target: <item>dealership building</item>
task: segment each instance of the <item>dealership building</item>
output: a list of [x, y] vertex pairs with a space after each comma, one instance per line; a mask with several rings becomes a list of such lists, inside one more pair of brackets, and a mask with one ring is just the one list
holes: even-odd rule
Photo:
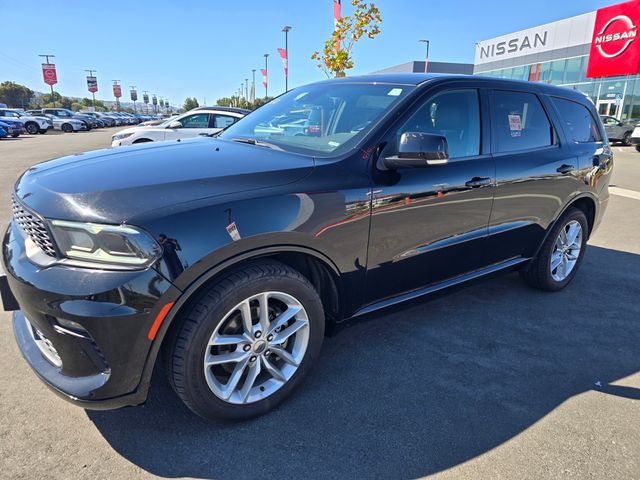
[[636, 37], [637, 27], [640, 23], [640, 0], [635, 0], [581, 15], [478, 42], [475, 48], [474, 74], [487, 76], [543, 82], [580, 90], [590, 97], [596, 105], [600, 114], [614, 116], [621, 120], [640, 118], [640, 38]]

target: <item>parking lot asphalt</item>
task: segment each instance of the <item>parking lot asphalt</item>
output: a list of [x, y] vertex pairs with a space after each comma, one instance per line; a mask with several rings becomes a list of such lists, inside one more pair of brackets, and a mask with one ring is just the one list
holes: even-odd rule
[[[252, 478], [413, 478], [431, 475], [444, 479], [636, 479], [640, 478], [640, 202], [630, 191], [640, 193], [640, 154], [631, 148], [615, 147], [615, 168], [612, 183], [616, 185], [604, 221], [591, 240], [582, 269], [567, 290], [552, 294], [528, 289], [515, 274], [490, 280], [433, 301], [419, 301], [382, 312], [327, 338], [317, 366], [299, 391], [272, 414], [244, 423], [206, 422], [192, 415], [179, 401], [157, 370], [146, 406], [103, 412], [84, 411], [57, 398], [32, 373], [15, 346], [8, 313], [0, 313], [0, 478], [92, 478], [131, 479], [155, 477]], [[30, 165], [52, 157], [108, 146], [112, 129], [63, 135], [51, 134], [0, 141], [0, 218], [4, 224], [10, 216], [10, 189], [17, 176]]]

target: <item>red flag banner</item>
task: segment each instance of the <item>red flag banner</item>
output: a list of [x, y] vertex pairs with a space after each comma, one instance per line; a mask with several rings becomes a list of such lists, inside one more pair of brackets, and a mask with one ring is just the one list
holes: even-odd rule
[[114, 97], [119, 98], [122, 96], [121, 87], [120, 85], [113, 85], [113, 91]]
[[267, 70], [265, 69], [261, 69], [263, 80], [262, 82], [264, 87], [266, 88], [268, 84], [268, 79]]
[[92, 93], [98, 92], [97, 79], [95, 76], [88, 76], [86, 77], [87, 81], [88, 91]]
[[288, 54], [287, 50], [281, 48], [277, 48], [278, 52], [282, 60], [284, 68], [284, 72], [285, 76], [288, 76]]
[[55, 64], [42, 64], [42, 68], [44, 83], [51, 86], [57, 84], [57, 76]]
[[[341, 0], [334, 0], [333, 11], [334, 9], [334, 29], [338, 28], [337, 27], [338, 21], [340, 20], [341, 16]], [[340, 49], [340, 40], [342, 39], [337, 38], [334, 44], [335, 51], [339, 51]]]

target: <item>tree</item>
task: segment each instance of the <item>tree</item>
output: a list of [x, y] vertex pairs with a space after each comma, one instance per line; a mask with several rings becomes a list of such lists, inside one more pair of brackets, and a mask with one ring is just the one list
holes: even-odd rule
[[6, 81], [0, 84], [0, 103], [4, 103], [11, 107], [16, 107], [27, 108], [31, 99], [35, 93], [25, 86], [16, 83], [11, 81]]
[[374, 3], [368, 4], [362, 0], [352, 0], [351, 4], [355, 7], [354, 15], [341, 17], [336, 24], [333, 33], [325, 43], [322, 52], [317, 51], [312, 54], [311, 59], [316, 60], [318, 68], [322, 69], [328, 77], [345, 77], [345, 71], [353, 67], [352, 52], [353, 48], [363, 35], [371, 39], [380, 33], [381, 16], [379, 10]]
[[191, 98], [187, 97], [184, 103], [183, 107], [184, 111], [188, 111], [193, 109], [199, 107], [199, 103], [195, 97]]
[[231, 97], [224, 97], [217, 100], [216, 105], [223, 106], [241, 108], [253, 110], [263, 105], [272, 99], [274, 97], [268, 97], [267, 99], [261, 98], [256, 98], [255, 102], [251, 102], [244, 97], [240, 97], [236, 95]]

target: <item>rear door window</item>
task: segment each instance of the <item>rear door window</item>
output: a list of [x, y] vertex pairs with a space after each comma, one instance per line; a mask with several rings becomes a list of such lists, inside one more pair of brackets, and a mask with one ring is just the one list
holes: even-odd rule
[[182, 128], [208, 128], [209, 122], [209, 113], [199, 113], [201, 114], [196, 114], [185, 117], [179, 121], [182, 123]]
[[501, 153], [530, 150], [547, 147], [553, 144], [553, 128], [539, 99], [535, 94], [523, 92], [496, 90], [493, 93], [493, 104], [492, 127], [495, 140], [495, 153]]
[[[556, 97], [552, 97], [553, 102], [557, 108], [560, 114], [561, 120], [565, 128], [567, 136], [572, 140], [576, 142], [597, 142], [601, 141], [601, 135], [597, 124], [590, 111], [584, 106], [576, 102]], [[612, 117], [606, 117], [608, 123], [617, 125], [618, 121]]]

